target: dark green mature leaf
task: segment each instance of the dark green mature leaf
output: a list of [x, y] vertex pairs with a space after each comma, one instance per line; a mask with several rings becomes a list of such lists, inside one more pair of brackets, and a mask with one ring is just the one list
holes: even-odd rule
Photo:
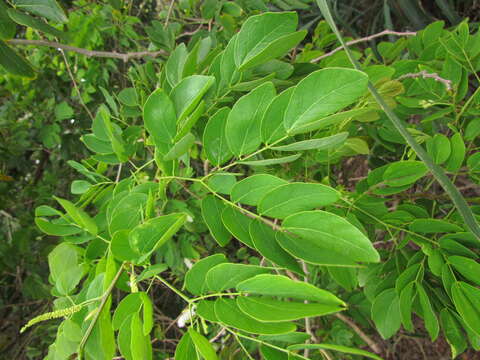
[[450, 345], [452, 356], [452, 358], [456, 358], [459, 354], [466, 350], [467, 346], [467, 342], [464, 335], [462, 331], [459, 323], [455, 317], [452, 313], [448, 308], [443, 308], [440, 313], [440, 319], [441, 325], [447, 341]]
[[261, 136], [261, 122], [264, 112], [268, 105], [275, 95], [275, 88], [270, 81], [261, 85], [242, 97], [237, 101], [228, 115], [225, 127], [225, 134], [229, 148], [238, 157], [250, 153], [256, 150], [262, 141]]
[[219, 264], [228, 262], [224, 254], [216, 254], [202, 259], [195, 264], [193, 266], [185, 275], [185, 288], [190, 292], [195, 295], [199, 295], [203, 292], [205, 285], [206, 280], [206, 276], [209, 270], [215, 266]]
[[337, 215], [328, 212], [317, 210], [319, 211], [304, 211], [287, 217], [282, 224], [282, 228], [289, 232], [312, 242], [327, 252], [331, 249], [335, 252], [342, 254], [346, 258], [356, 261], [369, 262], [379, 262], [379, 254], [372, 245], [369, 239], [359, 230], [345, 219]]
[[262, 166], [275, 165], [287, 163], [292, 162], [296, 160], [301, 157], [301, 153], [293, 155], [288, 156], [276, 158], [259, 160], [239, 161], [237, 163], [252, 166]]
[[33, 79], [36, 75], [32, 67], [20, 56], [13, 50], [2, 40], [0, 40], [0, 65], [2, 65], [6, 71], [16, 75]]
[[411, 319], [412, 311], [412, 306], [416, 295], [415, 288], [415, 283], [412, 281], [404, 287], [399, 296], [399, 301], [401, 321], [403, 325], [407, 331], [413, 331], [414, 327]]
[[289, 87], [273, 99], [268, 106], [261, 121], [261, 131], [262, 141], [267, 144], [270, 144], [278, 141], [287, 136], [283, 123], [284, 114], [286, 110], [291, 97], [293, 93], [294, 87]]
[[174, 105], [178, 119], [179, 124], [196, 108], [202, 98], [208, 90], [215, 82], [215, 78], [211, 76], [193, 75], [182, 79], [173, 89], [170, 96]]
[[425, 326], [429, 334], [432, 341], [435, 341], [438, 336], [439, 332], [439, 326], [438, 321], [431, 303], [430, 302], [429, 297], [424, 288], [420, 283], [417, 283], [416, 286], [419, 297], [419, 301], [422, 309]]
[[236, 286], [237, 290], [243, 292], [259, 295], [265, 295], [291, 298], [299, 300], [305, 300], [312, 301], [323, 304], [332, 305], [345, 306], [344, 302], [328, 291], [321, 289], [309, 283], [300, 281], [296, 281], [282, 275], [261, 274], [241, 282]]
[[226, 209], [226, 205], [219, 199], [218, 199], [213, 195], [208, 195], [202, 200], [201, 205], [202, 215], [205, 222], [210, 231], [211, 234], [220, 246], [224, 246], [229, 243], [231, 237], [230, 233], [225, 226], [222, 221], [222, 212]]
[[12, 38], [15, 34], [16, 30], [16, 26], [15, 24], [8, 15], [7, 10], [9, 9], [8, 7], [4, 2], [4, 0], [0, 0], [0, 40], [7, 40]]
[[480, 336], [480, 289], [463, 282], [456, 281], [452, 286], [451, 291], [454, 304], [457, 311], [463, 320], [472, 331], [478, 336]]
[[373, 302], [371, 311], [373, 320], [382, 338], [387, 339], [394, 335], [400, 327], [401, 323], [399, 300], [397, 295], [394, 289], [387, 289], [378, 295]]
[[184, 137], [181, 138], [178, 142], [174, 144], [170, 150], [166, 153], [163, 159], [166, 161], [177, 159], [186, 153], [187, 153], [191, 146], [194, 144], [195, 140], [195, 136], [191, 133], [187, 133]]
[[215, 313], [219, 321], [224, 324], [250, 333], [259, 334], [280, 334], [292, 332], [296, 330], [296, 326], [292, 323], [288, 322], [280, 322], [276, 323], [268, 322], [261, 322], [252, 318], [241, 311], [236, 303], [235, 299], [230, 299], [218, 298], [215, 303]]
[[209, 341], [203, 336], [197, 332], [192, 328], [192, 327], [188, 329], [188, 333], [190, 337], [198, 351], [205, 360], [217, 360], [218, 358], [214, 349]]
[[266, 174], [257, 174], [248, 177], [235, 184], [231, 192], [231, 200], [234, 202], [239, 202], [248, 205], [256, 206], [266, 192], [278, 186], [289, 183], [287, 181], [272, 175]]
[[231, 206], [225, 206], [221, 216], [221, 220], [230, 233], [236, 238], [244, 244], [251, 248], [255, 248], [254, 247], [252, 240], [250, 236], [249, 231], [250, 224], [253, 220]]
[[281, 56], [293, 47], [304, 38], [307, 32], [300, 32], [294, 33], [298, 21], [296, 12], [285, 12], [283, 13], [266, 13], [250, 17], [245, 22], [237, 36], [235, 43], [235, 64], [241, 70], [260, 64]]
[[433, 160], [437, 164], [441, 164], [445, 162], [450, 156], [451, 152], [451, 145], [449, 139], [445, 135], [441, 134], [436, 134], [427, 144], [427, 149]]
[[383, 360], [382, 358], [376, 355], [364, 350], [354, 348], [341, 345], [331, 344], [295, 344], [288, 347], [289, 350], [314, 349], [320, 349], [336, 351], [343, 353], [362, 356], [368, 358], [376, 360]]
[[448, 256], [448, 262], [464, 277], [476, 285], [480, 285], [480, 264], [476, 261], [472, 259], [466, 257], [460, 256]]
[[298, 274], [303, 275], [303, 272], [300, 266], [295, 259], [289, 254], [277, 243], [275, 231], [272, 228], [258, 220], [251, 222], [249, 229], [251, 238], [255, 247], [260, 254], [266, 258], [279, 266], [284, 267]]
[[203, 136], [203, 143], [206, 155], [208, 159], [213, 165], [217, 166], [221, 165], [230, 159], [233, 155], [228, 146], [225, 134], [225, 126], [230, 109], [227, 106], [217, 111], [209, 120], [205, 128]]
[[387, 168], [383, 175], [383, 179], [386, 184], [390, 186], [397, 187], [412, 184], [427, 174], [428, 170], [426, 166], [420, 161], [398, 161], [390, 164]]
[[445, 165], [446, 169], [451, 172], [457, 172], [460, 168], [463, 163], [465, 156], [466, 150], [464, 142], [460, 133], [456, 133], [450, 138], [451, 152], [450, 156]]
[[112, 325], [114, 330], [120, 329], [123, 323], [133, 314], [139, 312], [142, 305], [142, 301], [140, 293], [131, 293], [122, 299], [122, 300], [117, 306], [114, 314], [112, 320]]
[[75, 223], [90, 233], [95, 236], [97, 234], [98, 230], [97, 226], [95, 222], [86, 212], [81, 209], [76, 207], [74, 204], [67, 200], [56, 197], [54, 197], [60, 204], [65, 210]]
[[42, 16], [52, 21], [57, 22], [64, 23], [68, 21], [66, 16], [62, 9], [55, 0], [16, 0], [14, 1], [16, 8], [21, 9], [36, 15]]
[[280, 300], [250, 296], [248, 297], [237, 297], [237, 304], [242, 312], [255, 319], [264, 322], [280, 322], [301, 319], [307, 317], [315, 317], [330, 314], [344, 310], [342, 306], [313, 303], [289, 302]]
[[416, 219], [409, 226], [410, 230], [415, 232], [428, 234], [429, 233], [457, 232], [463, 231], [463, 229], [457, 225], [448, 222], [444, 220], [436, 219]]
[[152, 360], [152, 349], [151, 342], [150, 338], [142, 333], [143, 325], [141, 321], [138, 313], [134, 313], [131, 319], [131, 346], [132, 360]]
[[158, 89], [150, 95], [145, 103], [143, 111], [143, 115], [145, 127], [152, 137], [155, 145], [158, 148], [165, 154], [170, 148], [176, 133], [176, 123], [177, 119], [173, 102], [170, 99], [163, 89]]
[[307, 183], [302, 183], [292, 183], [281, 185], [268, 192], [261, 199], [258, 205], [258, 210], [261, 215], [282, 219], [290, 215], [300, 211], [307, 210], [332, 204], [340, 198], [340, 194], [332, 188], [323, 184]]
[[316, 71], [301, 80], [295, 88], [284, 116], [284, 126], [288, 132], [293, 132], [298, 127], [313, 123], [344, 108], [366, 93], [368, 77], [360, 71], [343, 68], [329, 68]]
[[40, 20], [23, 13], [17, 11], [13, 9], [8, 9], [8, 15], [12, 20], [21, 25], [27, 26], [40, 31], [53, 35], [62, 39], [66, 39], [68, 38], [67, 34], [51, 26]]
[[254, 276], [271, 272], [272, 269], [264, 267], [252, 265], [225, 263], [221, 263], [211, 268], [207, 273], [206, 277], [206, 281], [204, 289], [206, 290], [219, 292], [227, 289], [234, 288], [241, 282]]
[[175, 350], [175, 360], [199, 360], [200, 358], [197, 352], [194, 343], [188, 331], [182, 337]]

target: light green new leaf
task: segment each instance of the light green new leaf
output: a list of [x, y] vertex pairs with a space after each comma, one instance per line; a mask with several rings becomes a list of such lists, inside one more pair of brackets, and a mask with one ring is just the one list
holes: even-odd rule
[[178, 116], [178, 122], [181, 123], [197, 106], [204, 95], [215, 82], [215, 78], [211, 76], [197, 75], [192, 75], [181, 80], [173, 89], [171, 93], [171, 98], [173, 102], [176, 113]]
[[112, 325], [114, 330], [120, 329], [125, 321], [133, 314], [139, 312], [142, 305], [142, 300], [139, 292], [135, 293], [132, 293], [123, 298], [116, 308], [112, 320]]
[[292, 183], [281, 185], [268, 192], [261, 199], [258, 205], [258, 212], [262, 215], [282, 219], [290, 215], [301, 211], [308, 210], [329, 205], [335, 202], [340, 198], [340, 194], [334, 189], [326, 185], [313, 183], [302, 183]]
[[282, 228], [288, 232], [294, 234], [318, 244], [319, 248], [323, 248], [325, 252], [331, 249], [344, 257], [355, 261], [372, 262], [378, 262], [381, 258], [370, 241], [363, 233], [345, 219], [337, 215], [325, 211], [317, 210], [315, 211], [305, 211], [289, 216], [283, 221]]
[[237, 304], [242, 312], [259, 321], [266, 322], [279, 322], [296, 320], [308, 317], [315, 317], [330, 314], [344, 310], [344, 308], [337, 305], [332, 305], [313, 303], [291, 302], [273, 299], [256, 297], [251, 296], [247, 297], [237, 297]]
[[209, 120], [205, 128], [203, 136], [203, 144], [207, 158], [214, 166], [219, 166], [229, 160], [233, 155], [228, 146], [225, 134], [225, 124], [230, 110], [227, 106], [217, 111]]
[[65, 210], [75, 223], [77, 223], [80, 227], [84, 229], [96, 237], [98, 230], [97, 226], [95, 222], [86, 212], [81, 209], [76, 207], [74, 204], [67, 200], [56, 197], [54, 197], [60, 204]]
[[359, 71], [345, 68], [328, 68], [313, 72], [298, 83], [293, 93], [284, 116], [284, 126], [288, 133], [293, 132], [297, 128], [317, 121], [346, 107], [352, 103], [367, 92], [367, 87], [368, 77], [363, 73]]
[[67, 34], [49, 25], [42, 21], [23, 13], [17, 11], [13, 9], [8, 9], [8, 15], [12, 20], [21, 25], [27, 26], [32, 28], [55, 36], [64, 39], [68, 39]]
[[224, 290], [236, 287], [238, 283], [257, 275], [271, 272], [272, 269], [264, 267], [253, 265], [226, 263], [221, 263], [216, 265], [209, 270], [206, 275], [206, 281], [204, 289], [205, 290], [220, 292]]
[[84, 274], [82, 267], [78, 263], [78, 248], [68, 243], [62, 243], [56, 247], [48, 254], [48, 263], [50, 271], [50, 275], [55, 284], [56, 290], [62, 295], [67, 295], [71, 293], [79, 283]]
[[203, 336], [194, 330], [192, 326], [188, 330], [188, 335], [189, 333], [190, 337], [198, 351], [205, 360], [217, 360], [218, 358], [214, 349], [209, 341]]
[[302, 40], [306, 33], [301, 32], [296, 34], [293, 39], [290, 39], [296, 29], [298, 20], [296, 12], [285, 12], [283, 13], [265, 13], [250, 17], [246, 20], [237, 36], [235, 43], [235, 64], [240, 70], [263, 63], [280, 56], [284, 54]]
[[448, 262], [453, 265], [454, 268], [464, 277], [476, 285], [480, 285], [480, 264], [476, 261], [472, 259], [466, 257], [460, 256], [448, 256]]
[[259, 295], [263, 295], [293, 298], [299, 300], [306, 300], [328, 305], [345, 306], [344, 302], [328, 291], [321, 289], [309, 283], [301, 281], [296, 281], [282, 275], [261, 274], [241, 282], [235, 287], [239, 291]]
[[438, 336], [439, 332], [439, 324], [433, 308], [430, 302], [429, 297], [424, 288], [420, 283], [417, 283], [416, 286], [419, 297], [420, 305], [422, 309], [425, 326], [429, 334], [432, 341], [435, 341]]
[[145, 127], [151, 136], [156, 147], [164, 154], [170, 149], [176, 134], [176, 113], [173, 103], [163, 89], [157, 89], [149, 96], [145, 103], [143, 111], [143, 115]]
[[268, 159], [259, 160], [239, 161], [236, 163], [252, 166], [262, 166], [275, 165], [287, 163], [292, 162], [296, 160], [301, 157], [302, 153], [297, 153], [299, 154], [296, 154], [284, 157]]
[[275, 231], [269, 226], [257, 220], [252, 222], [251, 223], [249, 229], [250, 235], [255, 247], [260, 254], [277, 265], [290, 270], [300, 275], [304, 275], [304, 274], [300, 266], [295, 259], [289, 254], [277, 243]]
[[20, 56], [13, 50], [2, 40], [0, 40], [0, 65], [8, 72], [20, 76], [32, 79], [36, 76], [34, 71], [30, 64], [26, 60]]
[[375, 299], [372, 305], [371, 314], [376, 327], [382, 338], [387, 339], [394, 335], [400, 327], [401, 323], [399, 300], [397, 295], [394, 289], [387, 289], [379, 294]]
[[139, 264], [150, 256], [152, 252], [156, 250], [174, 235], [186, 221], [187, 217], [186, 213], [174, 213], [172, 214], [164, 215], [147, 221], [139, 225], [132, 230], [129, 235], [129, 242], [132, 249], [141, 255], [138, 261]]
[[132, 356], [132, 360], [152, 360], [152, 349], [151, 342], [150, 338], [142, 333], [143, 325], [141, 321], [138, 313], [132, 314], [131, 323], [131, 343], [130, 347]]
[[273, 143], [287, 136], [283, 123], [284, 114], [286, 110], [291, 97], [293, 93], [294, 87], [292, 86], [285, 90], [274, 98], [270, 103], [267, 108], [261, 121], [261, 131], [262, 141], [267, 144]]
[[172, 88], [176, 86], [183, 78], [183, 72], [186, 60], [188, 55], [188, 51], [185, 44], [181, 42], [174, 50], [170, 55], [166, 63], [165, 68], [165, 72], [166, 78], [168, 82]]
[[55, 0], [15, 0], [15, 7], [37, 15], [42, 16], [52, 21], [57, 22], [64, 23], [68, 21], [66, 16], [62, 9]]
[[228, 262], [224, 254], [215, 254], [202, 259], [193, 265], [191, 269], [186, 273], [185, 278], [185, 288], [191, 293], [195, 295], [202, 295], [206, 280], [206, 275], [210, 269], [219, 264]]
[[221, 219], [224, 225], [233, 236], [244, 244], [250, 247], [250, 248], [254, 248], [252, 240], [250, 236], [249, 231], [250, 224], [253, 220], [231, 206], [225, 206], [225, 207], [221, 215]]
[[119, 230], [114, 233], [111, 240], [111, 250], [115, 258], [120, 261], [126, 261], [133, 262], [141, 255], [132, 248], [130, 244], [129, 237], [130, 230]]
[[270, 81], [261, 85], [239, 99], [234, 105], [227, 118], [225, 126], [225, 134], [229, 148], [237, 157], [250, 153], [256, 150], [262, 141], [261, 136], [261, 121], [268, 105], [275, 95], [275, 87]]
[[270, 323], [272, 322], [261, 322], [252, 318], [241, 311], [236, 303], [235, 299], [228, 299], [220, 298], [215, 301], [215, 314], [219, 321], [224, 324], [250, 333], [267, 335], [272, 334], [280, 334], [292, 332], [296, 330], [296, 326], [292, 323], [288, 322]]
[[322, 349], [335, 351], [348, 354], [357, 355], [368, 358], [376, 360], [383, 360], [381, 357], [367, 351], [355, 348], [345, 346], [341, 345], [332, 344], [328, 344], [322, 343], [324, 344], [301, 344], [289, 345], [288, 350], [316, 349]]
[[248, 205], [256, 206], [261, 198], [262, 198], [267, 191], [281, 185], [287, 184], [287, 181], [272, 175], [266, 174], [258, 174], [247, 177], [236, 184], [231, 190], [231, 200], [234, 202], [239, 202]]
[[188, 133], [183, 137], [176, 143], [173, 146], [165, 155], [163, 159], [166, 161], [177, 159], [186, 153], [187, 153], [191, 146], [195, 143], [195, 137], [192, 133]]
[[343, 144], [348, 137], [349, 133], [347, 132], [342, 132], [335, 135], [329, 136], [322, 138], [313, 139], [296, 142], [286, 145], [276, 146], [272, 147], [272, 150], [281, 151], [302, 151], [315, 149], [318, 150], [327, 150], [332, 148]]
[[224, 246], [228, 244], [231, 238], [231, 234], [224, 225], [222, 221], [222, 213], [226, 207], [224, 203], [213, 195], [208, 195], [201, 201], [201, 206], [202, 216], [212, 236], [217, 242], [220, 246]]

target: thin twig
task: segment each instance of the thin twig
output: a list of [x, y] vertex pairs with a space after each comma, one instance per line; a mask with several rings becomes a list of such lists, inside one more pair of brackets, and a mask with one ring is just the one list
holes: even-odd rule
[[64, 60], [66, 67], [67, 71], [76, 91], [79, 98], [79, 100], [81, 104], [91, 119], [93, 121], [95, 120], [94, 119], [93, 115], [83, 100], [80, 90], [74, 76], [72, 72], [67, 58], [62, 48], [60, 51]]
[[[349, 41], [345, 44], [350, 45], [352, 45], [363, 42], [367, 42], [376, 38], [388, 35], [403, 36], [415, 36], [417, 32], [398, 32], [390, 30], [387, 29], [379, 33], [375, 34], [365, 37]], [[315, 63], [338, 52], [339, 51], [343, 50], [343, 46], [339, 46], [333, 50], [314, 59], [309, 62]]]
[[155, 52], [147, 51], [124, 53], [115, 52], [90, 50], [76, 47], [55, 42], [40, 40], [14, 39], [6, 41], [10, 44], [21, 45], [27, 45], [44, 46], [66, 51], [78, 53], [84, 55], [88, 57], [94, 57], [109, 58], [120, 59], [126, 62], [132, 59], [136, 59], [146, 57], [156, 57], [167, 54], [164, 50], [154, 51]]
[[171, 16], [173, 8], [174, 2], [176, 0], [171, 0], [170, 5], [168, 9], [167, 15], [165, 20], [164, 27], [165, 29], [168, 26], [169, 20]]
[[365, 333], [361, 330], [359, 326], [349, 318], [339, 313], [336, 313], [335, 316], [352, 328], [353, 331], [364, 341], [365, 341], [372, 351], [377, 354], [381, 354], [382, 352], [381, 346], [378, 344]]
[[401, 76], [396, 79], [397, 80], [402, 80], [408, 78], [429, 78], [433, 79], [438, 82], [442, 83], [445, 87], [447, 91], [451, 91], [452, 89], [452, 81], [441, 77], [436, 73], [429, 73], [425, 70], [415, 73], [408, 73]]

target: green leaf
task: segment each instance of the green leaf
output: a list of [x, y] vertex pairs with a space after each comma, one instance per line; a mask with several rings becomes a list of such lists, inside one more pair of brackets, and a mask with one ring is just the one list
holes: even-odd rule
[[195, 346], [191, 337], [188, 331], [182, 337], [175, 350], [175, 360], [199, 360], [200, 358], [197, 353]]
[[257, 275], [271, 272], [272, 269], [264, 267], [253, 265], [226, 263], [221, 263], [211, 268], [207, 273], [206, 277], [205, 290], [219, 292], [236, 287], [238, 283]]
[[121, 354], [126, 360], [132, 360], [131, 342], [132, 336], [132, 332], [131, 334], [132, 328], [131, 326], [133, 315], [132, 313], [122, 324], [119, 330], [117, 338], [118, 347]]
[[480, 336], [480, 289], [463, 282], [456, 281], [452, 286], [451, 291], [454, 304], [457, 311], [468, 327], [478, 336]]
[[152, 348], [150, 338], [147, 336], [145, 336], [142, 330], [143, 326], [138, 313], [132, 314], [131, 323], [131, 348], [132, 360], [152, 360]]
[[480, 285], [480, 280], [479, 276], [480, 272], [480, 264], [474, 260], [466, 257], [460, 256], [449, 256], [448, 261], [455, 269], [457, 271], [464, 277], [468, 280], [477, 285]]
[[313, 183], [302, 183], [292, 183], [281, 185], [268, 192], [261, 199], [258, 205], [258, 212], [262, 215], [282, 219], [294, 213], [319, 207], [329, 205], [335, 202], [340, 198], [340, 194], [334, 189], [326, 185]]
[[145, 127], [151, 136], [156, 147], [164, 154], [169, 150], [176, 134], [176, 115], [173, 103], [163, 89], [156, 89], [148, 98], [145, 103], [143, 111], [143, 115]]
[[246, 20], [237, 36], [235, 43], [235, 64], [241, 70], [266, 62], [277, 57], [280, 57], [302, 40], [305, 35], [305, 32], [294, 33], [298, 21], [296, 12], [289, 12], [287, 13], [266, 13], [250, 17]]
[[415, 232], [427, 234], [432, 233], [455, 232], [460, 232], [464, 230], [457, 225], [448, 222], [444, 220], [436, 219], [416, 219], [410, 224], [409, 229]]
[[209, 270], [215, 266], [219, 264], [228, 262], [224, 254], [215, 254], [202, 259], [193, 265], [191, 269], [186, 273], [185, 278], [185, 288], [191, 293], [195, 295], [201, 295], [204, 291], [205, 284], [206, 280], [206, 276]]
[[203, 336], [197, 332], [196, 332], [192, 327], [188, 329], [188, 333], [190, 337], [198, 351], [205, 360], [214, 360], [218, 359], [218, 358], [214, 349], [209, 341]]
[[128, 156], [126, 150], [123, 138], [121, 136], [121, 131], [117, 131], [117, 128], [112, 125], [110, 118], [110, 114], [106, 112], [102, 112], [101, 115], [108, 139], [111, 144], [115, 154], [122, 163], [128, 160]]
[[153, 327], [153, 306], [152, 301], [148, 295], [148, 294], [144, 292], [139, 292], [140, 296], [142, 300], [143, 308], [143, 334], [146, 336], [150, 333]]
[[272, 334], [280, 334], [292, 332], [296, 330], [296, 326], [292, 323], [288, 322], [273, 323], [265, 322], [261, 322], [250, 317], [241, 311], [236, 303], [235, 299], [228, 299], [220, 298], [215, 301], [215, 313], [220, 322], [224, 324], [250, 333], [267, 335]]
[[382, 358], [376, 355], [371, 353], [364, 350], [354, 348], [341, 345], [332, 344], [328, 344], [322, 343], [324, 344], [301, 344], [289, 345], [288, 350], [316, 349], [320, 349], [336, 351], [343, 353], [362, 356], [368, 358], [376, 360], [383, 360]]
[[47, 19], [55, 22], [66, 23], [68, 20], [65, 14], [62, 9], [55, 0], [15, 0], [15, 7], [40, 16], [47, 18]]
[[273, 99], [268, 106], [261, 121], [261, 133], [262, 141], [267, 144], [270, 144], [278, 141], [287, 135], [283, 123], [284, 114], [286, 110], [291, 97], [293, 93], [294, 87], [289, 87]]
[[95, 236], [97, 235], [98, 230], [97, 226], [95, 222], [86, 212], [81, 209], [76, 207], [74, 204], [67, 200], [56, 197], [54, 197], [60, 204], [65, 210], [75, 223], [77, 223], [79, 226]]
[[357, 271], [355, 268], [343, 267], [328, 267], [327, 269], [329, 274], [338, 285], [342, 286], [346, 290], [351, 292], [357, 287], [358, 283], [357, 275]]
[[114, 233], [111, 240], [111, 250], [115, 258], [120, 261], [126, 261], [133, 262], [138, 259], [139, 255], [130, 245], [129, 236], [130, 230], [119, 230]]
[[237, 304], [242, 312], [255, 319], [264, 322], [279, 322], [302, 319], [303, 318], [321, 316], [338, 312], [344, 310], [344, 308], [337, 305], [332, 305], [312, 303], [292, 302], [288, 302], [280, 300], [256, 297], [248, 296], [250, 297], [237, 297]]
[[343, 68], [329, 68], [316, 71], [301, 80], [295, 88], [284, 116], [284, 125], [288, 133], [294, 131], [298, 128], [317, 121], [342, 109], [351, 104], [358, 98], [366, 93], [368, 79], [366, 75], [360, 71]]
[[439, 332], [439, 327], [438, 320], [436, 316], [428, 295], [423, 287], [420, 283], [417, 283], [416, 286], [419, 298], [420, 305], [422, 309], [425, 326], [429, 334], [432, 341], [435, 341], [438, 336]]
[[87, 148], [93, 152], [100, 154], [110, 154], [114, 152], [112, 145], [109, 141], [105, 141], [101, 140], [94, 135], [92, 134], [86, 134], [81, 137], [80, 140], [84, 143]]
[[177, 159], [189, 151], [190, 147], [194, 144], [195, 140], [195, 136], [191, 133], [188, 133], [183, 137], [176, 143], [173, 146], [165, 155], [163, 159], [166, 161], [173, 160]]
[[406, 330], [412, 332], [414, 328], [411, 318], [412, 309], [412, 305], [416, 295], [416, 292], [414, 292], [414, 286], [415, 284], [412, 280], [408, 285], [404, 287], [400, 294], [399, 299], [401, 321]]
[[226, 207], [224, 203], [213, 195], [208, 195], [202, 200], [201, 204], [202, 216], [211, 234], [220, 246], [224, 246], [228, 244], [231, 238], [231, 236], [229, 232], [222, 222], [222, 214]]
[[26, 60], [20, 56], [13, 50], [2, 40], [0, 40], [0, 63], [7, 72], [20, 76], [32, 79], [36, 76], [34, 71], [30, 64]]
[[348, 137], [349, 133], [347, 132], [342, 132], [335, 135], [330, 136], [322, 138], [306, 140], [293, 143], [286, 145], [276, 146], [272, 147], [272, 150], [281, 151], [302, 151], [315, 149], [318, 150], [327, 150], [332, 148], [343, 144]]
[[424, 163], [420, 161], [400, 161], [389, 164], [383, 175], [383, 179], [386, 184], [393, 187], [397, 187], [412, 184], [427, 174], [428, 170]]
[[8, 15], [12, 20], [21, 25], [27, 26], [40, 31], [53, 35], [62, 39], [68, 39], [67, 34], [49, 25], [42, 21], [23, 13], [17, 11], [13, 9], [8, 9]]
[[2, 1], [4, 0], [0, 1], [0, 40], [6, 40], [10, 39], [15, 36], [16, 28], [16, 24], [12, 21], [8, 15], [7, 10], [10, 8]]
[[142, 263], [144, 261], [157, 249], [172, 237], [180, 228], [186, 222], [187, 216], [185, 213], [171, 213], [173, 214], [164, 215], [147, 221], [139, 225], [132, 230], [129, 235], [129, 242], [132, 249], [141, 255], [137, 263]]
[[113, 316], [112, 321], [112, 325], [114, 330], [120, 329], [125, 321], [130, 318], [131, 315], [139, 312], [142, 304], [142, 300], [140, 294], [141, 293], [132, 293], [124, 297], [118, 305]]
[[206, 155], [209, 161], [216, 166], [220, 166], [229, 160], [233, 155], [228, 146], [225, 134], [225, 124], [230, 110], [227, 106], [217, 111], [209, 120], [205, 128], [203, 136], [203, 143]]
[[460, 354], [466, 350], [467, 346], [467, 342], [459, 324], [457, 320], [448, 308], [443, 308], [440, 313], [440, 322], [447, 341], [450, 345], [452, 356], [452, 358], [456, 358]]
[[275, 231], [270, 227], [258, 220], [257, 220], [250, 223], [249, 231], [251, 238], [255, 247], [260, 254], [266, 258], [279, 266], [290, 270], [298, 274], [303, 275], [303, 272], [300, 266], [295, 259], [289, 254], [277, 243]]
[[275, 95], [275, 88], [270, 81], [261, 85], [239, 99], [234, 105], [227, 118], [225, 126], [225, 134], [229, 148], [237, 157], [250, 153], [257, 149], [261, 142], [261, 121], [264, 113], [268, 105]]
[[166, 78], [168, 82], [172, 88], [176, 86], [183, 78], [183, 72], [186, 60], [188, 56], [188, 51], [185, 44], [181, 42], [171, 53], [166, 63], [165, 68], [165, 72]]
[[238, 161], [237, 163], [245, 165], [254, 166], [262, 166], [275, 165], [287, 163], [292, 162], [296, 160], [301, 157], [301, 153], [297, 154], [296, 154], [284, 157], [268, 159], [258, 160], [242, 161]]
[[90, 189], [92, 185], [90, 182], [83, 180], [74, 180], [71, 184], [71, 193], [74, 194], [82, 194], [86, 192]]
[[35, 217], [35, 223], [40, 230], [45, 233], [49, 235], [58, 236], [68, 236], [77, 234], [83, 231], [82, 229], [76, 226], [70, 225], [66, 223], [54, 223], [44, 218], [40, 217]]
[[173, 89], [171, 93], [171, 98], [173, 102], [175, 110], [178, 115], [178, 122], [181, 123], [197, 106], [202, 98], [208, 90], [215, 82], [215, 78], [211, 76], [193, 75], [182, 79]]
[[221, 215], [221, 219], [224, 225], [233, 236], [238, 240], [251, 248], [254, 248], [252, 240], [250, 236], [249, 231], [250, 224], [253, 220], [231, 206], [225, 206], [225, 207]]
[[445, 162], [450, 156], [451, 152], [451, 145], [449, 139], [445, 135], [441, 134], [436, 134], [431, 140], [427, 141], [427, 148], [428, 152], [432, 157], [433, 161], [437, 164], [441, 164]]
[[288, 183], [287, 181], [272, 175], [266, 174], [257, 174], [248, 177], [235, 184], [231, 192], [231, 200], [236, 203], [239, 202], [248, 205], [256, 206], [265, 193], [269, 190]]
[[259, 295], [277, 296], [284, 298], [291, 298], [299, 300], [306, 300], [328, 305], [345, 306], [344, 302], [328, 291], [321, 289], [309, 283], [300, 281], [296, 281], [282, 275], [262, 274], [240, 282], [236, 287], [237, 290], [242, 292]]
[[118, 100], [123, 104], [127, 106], [134, 107], [138, 105], [138, 99], [137, 94], [135, 88], [129, 87], [130, 88], [126, 88], [122, 89], [118, 95]]
[[55, 285], [56, 290], [62, 295], [67, 295], [73, 291], [80, 281], [84, 274], [83, 268], [78, 263], [78, 248], [68, 243], [62, 243], [56, 247], [48, 254], [48, 263], [50, 271], [50, 275]]
[[196, 311], [198, 315], [208, 321], [214, 322], [218, 322], [218, 320], [215, 314], [215, 310], [214, 307], [215, 301], [209, 300], [202, 300], [198, 302], [197, 303]]
[[399, 300], [394, 289], [387, 289], [379, 294], [375, 299], [372, 305], [371, 314], [376, 327], [383, 339], [387, 339], [394, 335], [400, 327], [401, 323]]
[[372, 262], [378, 262], [380, 258], [378, 253], [373, 246], [368, 238], [359, 230], [345, 219], [337, 215], [323, 211], [318, 210], [316, 211], [304, 211], [287, 217], [282, 224], [282, 228], [288, 232], [315, 243], [325, 251], [331, 249], [347, 258], [355, 261]]
[[231, 173], [226, 173], [218, 172], [208, 178], [207, 184], [211, 190], [217, 193], [226, 194], [230, 194], [233, 188], [236, 183], [236, 179], [235, 175]]

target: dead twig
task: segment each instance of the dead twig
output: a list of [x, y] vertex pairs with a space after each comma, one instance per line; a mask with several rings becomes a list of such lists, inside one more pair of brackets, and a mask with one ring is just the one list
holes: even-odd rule
[[425, 70], [415, 73], [408, 73], [401, 76], [396, 79], [397, 80], [402, 80], [408, 78], [430, 78], [438, 82], [442, 83], [445, 87], [447, 91], [451, 91], [452, 89], [452, 81], [441, 77], [436, 73], [429, 73]]

